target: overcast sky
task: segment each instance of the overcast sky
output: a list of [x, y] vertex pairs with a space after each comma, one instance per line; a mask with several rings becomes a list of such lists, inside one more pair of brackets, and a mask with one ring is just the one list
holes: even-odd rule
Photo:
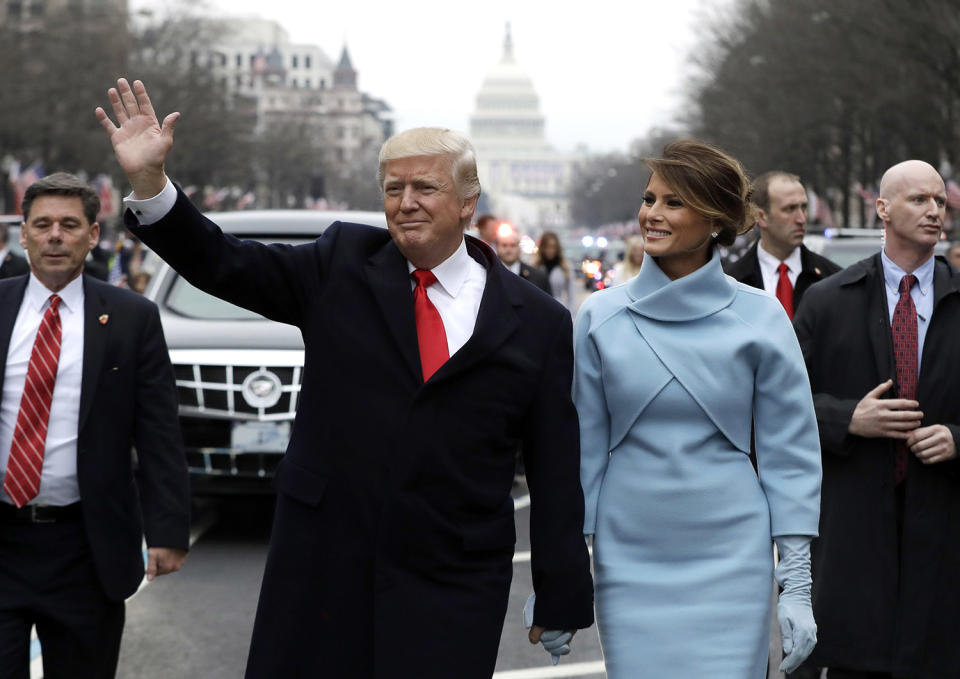
[[[363, 0], [316, 2], [297, 0], [207, 0], [226, 14], [259, 16], [280, 22], [295, 43], [318, 44], [335, 61], [346, 41], [362, 90], [387, 101], [395, 111], [398, 130], [420, 125], [442, 125], [468, 132], [476, 94], [485, 75], [501, 59], [505, 22], [511, 22], [516, 62], [531, 75], [547, 125], [547, 138], [557, 147], [568, 151], [581, 142], [594, 151], [625, 150], [631, 140], [645, 134], [653, 126], [673, 124], [681, 106], [683, 89], [689, 75], [688, 54], [698, 41], [697, 20], [702, 17], [704, 0], [594, 0], [586, 2], [527, 0], [480, 0], [470, 3], [453, 0], [421, 0], [414, 2]], [[170, 6], [161, 0], [131, 0], [131, 8]]]

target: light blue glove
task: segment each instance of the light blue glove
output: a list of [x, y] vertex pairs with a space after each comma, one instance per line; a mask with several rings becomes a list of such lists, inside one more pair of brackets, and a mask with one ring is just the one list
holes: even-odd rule
[[781, 629], [783, 650], [785, 656], [779, 670], [789, 673], [793, 673], [810, 654], [816, 645], [816, 625], [813, 615], [811, 600], [810, 536], [791, 535], [775, 537], [780, 559], [775, 572], [775, 579], [784, 590], [780, 593], [778, 608], [778, 619]]
[[[569, 643], [573, 636], [574, 631], [552, 630], [545, 630], [541, 635], [541, 643], [546, 651], [551, 655], [553, 665], [557, 665], [561, 656], [569, 654], [570, 650]], [[533, 620], [535, 600], [535, 594], [531, 594], [526, 602], [523, 611], [523, 623], [526, 629], [530, 629], [533, 625]]]

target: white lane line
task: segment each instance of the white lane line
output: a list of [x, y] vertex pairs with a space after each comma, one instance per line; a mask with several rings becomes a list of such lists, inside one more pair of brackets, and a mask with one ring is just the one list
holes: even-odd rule
[[530, 506], [530, 495], [528, 494], [514, 499], [514, 507], [515, 511]]
[[[218, 514], [214, 509], [204, 513], [191, 529], [189, 540], [190, 547], [208, 530], [212, 527], [218, 518]], [[31, 634], [31, 648], [30, 679], [43, 679], [42, 668], [42, 652], [36, 634], [36, 630], [32, 627]], [[126, 601], [129, 602], [147, 586], [148, 582], [145, 575], [138, 588]], [[144, 563], [146, 564], [147, 556], [147, 547], [144, 539], [142, 546]]]
[[554, 666], [497, 672], [493, 674], [493, 679], [543, 679], [567, 677], [589, 677], [601, 675], [605, 675], [604, 661], [594, 661], [571, 664], [561, 664]]
[[513, 557], [513, 563], [520, 563], [527, 562], [531, 560], [531, 551], [520, 551], [515, 553]]

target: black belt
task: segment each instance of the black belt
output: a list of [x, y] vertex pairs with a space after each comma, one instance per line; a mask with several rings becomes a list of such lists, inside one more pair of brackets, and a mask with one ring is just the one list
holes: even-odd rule
[[49, 524], [80, 520], [82, 513], [80, 502], [62, 506], [29, 504], [21, 508], [5, 502], [0, 502], [0, 521], [42, 524]]

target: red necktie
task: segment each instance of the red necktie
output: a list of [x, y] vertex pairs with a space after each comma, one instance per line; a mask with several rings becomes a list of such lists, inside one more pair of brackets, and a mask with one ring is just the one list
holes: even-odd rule
[[793, 286], [790, 281], [787, 273], [789, 269], [785, 263], [781, 263], [778, 268], [779, 276], [776, 288], [776, 296], [783, 306], [789, 318], [792, 320], [794, 315], [793, 302]]
[[37, 495], [40, 484], [50, 409], [60, 353], [62, 327], [58, 308], [61, 298], [55, 294], [50, 296], [49, 305], [41, 321], [32, 350], [12, 442], [3, 489], [18, 507], [23, 507]]
[[427, 288], [438, 281], [435, 275], [429, 270], [416, 269], [412, 274], [417, 283], [414, 293], [415, 316], [423, 376], [425, 383], [438, 370], [449, 357], [449, 352], [446, 335], [442, 320], [438, 311], [427, 295]]
[[[900, 296], [894, 310], [892, 324], [892, 336], [899, 398], [915, 400], [917, 393], [918, 369], [918, 340], [917, 313], [909, 290], [918, 281], [914, 275], [904, 275], [901, 280], [899, 287]], [[895, 465], [895, 480], [898, 484], [905, 479], [907, 471], [907, 459], [909, 452], [904, 442], [898, 441], [896, 446]]]

